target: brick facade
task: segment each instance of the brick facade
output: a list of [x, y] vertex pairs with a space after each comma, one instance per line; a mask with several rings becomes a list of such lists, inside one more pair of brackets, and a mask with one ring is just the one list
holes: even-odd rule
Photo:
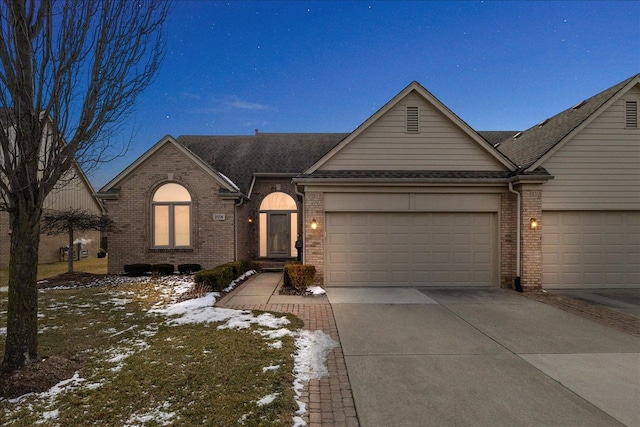
[[302, 230], [302, 205], [297, 194], [295, 192], [295, 187], [292, 182], [291, 178], [257, 178], [254, 184], [250, 201], [245, 201], [238, 209], [238, 258], [244, 260], [255, 260], [259, 258], [259, 250], [260, 226], [267, 226], [260, 223], [259, 216], [261, 203], [265, 197], [274, 192], [281, 192], [289, 195], [295, 200], [298, 210], [298, 230]]
[[500, 262], [500, 286], [503, 288], [513, 288], [516, 275], [517, 253], [517, 232], [516, 228], [517, 218], [516, 210], [517, 206], [517, 196], [509, 191], [501, 194], [500, 215], [500, 252], [499, 256]]
[[[303, 228], [305, 245], [304, 250], [304, 263], [316, 266], [316, 277], [314, 283], [317, 285], [323, 285], [324, 281], [324, 246], [325, 226], [324, 195], [320, 192], [306, 192], [304, 200], [304, 213], [305, 223]], [[314, 231], [310, 225], [314, 218], [318, 225]]]
[[[135, 263], [170, 263], [176, 265], [183, 263], [199, 263], [204, 269], [235, 260], [235, 200], [222, 200], [219, 195], [220, 185], [212, 176], [171, 144], [166, 144], [122, 180], [117, 200], [108, 200], [107, 209], [117, 227], [116, 231], [109, 233], [109, 274], [122, 273], [124, 265]], [[154, 192], [159, 186], [170, 182], [176, 183], [185, 187], [191, 195], [192, 241], [192, 249], [152, 249], [151, 203]], [[214, 214], [224, 214], [224, 220], [215, 220]]]
[[[522, 185], [520, 190], [521, 194], [521, 281], [523, 289], [527, 290], [540, 289], [542, 286], [542, 192], [537, 185]], [[539, 225], [537, 229], [531, 229], [530, 222], [532, 218], [536, 219]]]

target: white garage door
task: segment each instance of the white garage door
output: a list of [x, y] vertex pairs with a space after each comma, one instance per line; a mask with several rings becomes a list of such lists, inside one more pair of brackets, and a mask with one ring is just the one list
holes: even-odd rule
[[330, 286], [491, 286], [497, 284], [497, 222], [495, 213], [327, 213], [326, 271], [325, 282]]
[[544, 211], [543, 216], [543, 287], [550, 288], [585, 287], [631, 287], [640, 285], [640, 212], [552, 212]]

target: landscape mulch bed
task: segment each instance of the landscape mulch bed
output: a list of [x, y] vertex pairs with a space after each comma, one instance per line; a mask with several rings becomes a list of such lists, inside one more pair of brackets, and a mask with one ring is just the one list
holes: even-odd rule
[[[30, 393], [38, 393], [46, 391], [61, 381], [71, 378], [81, 366], [81, 361], [66, 358], [61, 356], [54, 355], [49, 357], [44, 357], [37, 361], [24, 366], [17, 367], [4, 365], [0, 366], [0, 398], [11, 399]], [[66, 273], [38, 282], [38, 288], [43, 289], [60, 287], [87, 286], [95, 282], [103, 276], [100, 275], [78, 272]]]
[[74, 272], [70, 273], [64, 273], [57, 276], [38, 281], [38, 289], [44, 289], [60, 287], [87, 286], [98, 281], [98, 280], [105, 276], [96, 274], [79, 272]]
[[25, 366], [17, 367], [3, 366], [0, 369], [0, 398], [11, 399], [30, 393], [38, 393], [46, 391], [61, 381], [71, 378], [81, 367], [80, 361], [69, 359], [59, 356], [44, 357], [39, 361]]

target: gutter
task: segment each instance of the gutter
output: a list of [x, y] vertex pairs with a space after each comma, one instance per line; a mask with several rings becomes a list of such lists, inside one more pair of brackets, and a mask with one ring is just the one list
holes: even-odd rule
[[517, 198], [517, 212], [516, 242], [516, 274], [514, 286], [517, 292], [522, 292], [523, 290], [521, 284], [521, 194], [513, 188], [513, 182], [510, 181], [508, 184], [510, 192], [516, 194]]

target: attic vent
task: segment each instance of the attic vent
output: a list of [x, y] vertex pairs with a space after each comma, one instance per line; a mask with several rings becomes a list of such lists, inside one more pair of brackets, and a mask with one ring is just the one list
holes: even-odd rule
[[511, 138], [515, 139], [519, 138], [521, 136], [522, 132], [518, 132]]
[[572, 107], [573, 110], [576, 110], [580, 108], [584, 105], [585, 105], [587, 101], [585, 100], [584, 100]]
[[625, 128], [638, 128], [638, 108], [637, 101], [625, 101]]
[[543, 126], [549, 122], [549, 119], [548, 118], [546, 119], [540, 123], [539, 122], [538, 127], [542, 127]]
[[418, 107], [414, 107], [408, 106], [406, 110], [406, 133], [419, 133], [419, 122]]

